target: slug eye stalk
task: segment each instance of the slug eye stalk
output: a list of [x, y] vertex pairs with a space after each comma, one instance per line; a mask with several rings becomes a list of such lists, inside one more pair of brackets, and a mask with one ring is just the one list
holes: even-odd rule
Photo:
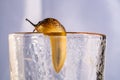
[[30, 21], [30, 20], [26, 18], [25, 20], [27, 21], [35, 27], [36, 25]]

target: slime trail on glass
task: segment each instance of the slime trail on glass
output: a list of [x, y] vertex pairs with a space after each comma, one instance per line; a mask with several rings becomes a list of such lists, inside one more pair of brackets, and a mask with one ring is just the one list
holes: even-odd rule
[[54, 68], [57, 73], [60, 72], [60, 71], [62, 68], [64, 64], [66, 57], [66, 31], [64, 27], [63, 28], [63, 24], [62, 26], [61, 23], [57, 20], [53, 18], [47, 18], [41, 21], [36, 24], [33, 24], [30, 20], [26, 19], [26, 20], [32, 24], [35, 28], [33, 31], [41, 32], [42, 33], [49, 36], [50, 38], [51, 45], [52, 55], [52, 61]]

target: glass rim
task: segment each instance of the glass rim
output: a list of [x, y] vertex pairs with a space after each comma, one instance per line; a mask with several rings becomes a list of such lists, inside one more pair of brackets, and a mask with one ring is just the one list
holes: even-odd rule
[[[66, 34], [82, 34], [86, 35], [84, 34], [89, 35], [93, 35], [106, 37], [106, 35], [101, 33], [93, 32], [66, 32]], [[14, 32], [12, 33], [11, 33], [8, 35], [13, 34], [43, 34], [39, 32]]]

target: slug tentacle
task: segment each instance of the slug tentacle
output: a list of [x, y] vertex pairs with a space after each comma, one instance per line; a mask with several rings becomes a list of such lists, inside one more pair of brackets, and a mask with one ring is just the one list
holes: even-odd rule
[[30, 21], [30, 20], [26, 18], [25, 20], [32, 24], [35, 28], [36, 26], [36, 25]]

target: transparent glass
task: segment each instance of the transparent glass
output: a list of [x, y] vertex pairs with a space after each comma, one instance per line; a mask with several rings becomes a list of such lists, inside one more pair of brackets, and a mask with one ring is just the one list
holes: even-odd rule
[[[67, 48], [66, 59], [64, 64], [60, 72], [58, 73], [56, 73], [53, 67], [51, 56], [51, 49], [49, 36], [46, 36], [41, 33], [36, 33], [24, 32], [20, 32], [22, 33], [17, 33], [9, 34], [9, 48], [10, 68], [10, 72], [11, 80], [104, 80], [104, 60], [105, 54], [104, 54], [106, 42], [106, 36], [102, 34], [95, 33], [79, 32], [67, 32]], [[54, 36], [57, 37], [57, 36], [58, 35]]]

